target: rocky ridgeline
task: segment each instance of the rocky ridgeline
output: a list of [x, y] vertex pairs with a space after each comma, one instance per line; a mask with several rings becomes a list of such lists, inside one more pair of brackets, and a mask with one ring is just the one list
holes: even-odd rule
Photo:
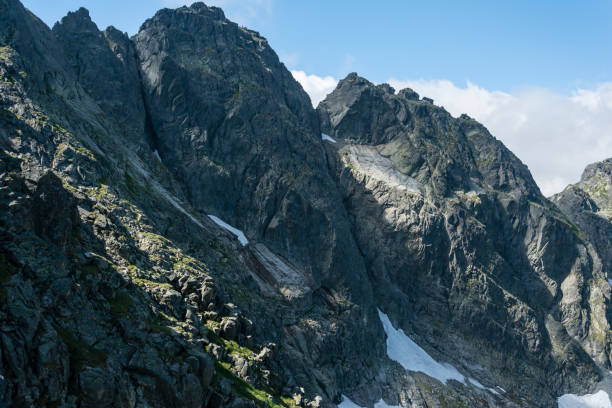
[[[480, 381], [489, 384], [504, 381], [532, 395], [542, 392], [585, 386], [598, 378], [597, 364], [608, 367], [610, 355], [610, 336], [607, 307], [611, 291], [597, 252], [566, 215], [542, 196], [525, 166], [483, 127], [465, 115], [456, 119], [408, 89], [396, 93], [387, 85], [376, 86], [352, 73], [318, 107], [323, 131], [338, 142], [326, 144], [338, 184], [344, 192], [345, 207], [353, 221], [355, 236], [366, 263], [380, 307], [394, 316], [401, 327], [423, 337], [422, 342], [465, 363], [485, 369]], [[545, 405], [547, 399], [540, 399], [535, 405]]]
[[[84, 8], [67, 15], [50, 30], [16, 0], [0, 0], [0, 387], [0, 402], [14, 407], [333, 407], [347, 397], [364, 407], [381, 400], [406, 407], [554, 407], [559, 394], [592, 392], [610, 367], [610, 288], [606, 275], [610, 261], [610, 170], [606, 162], [588, 168], [582, 181], [549, 201], [541, 195], [527, 168], [482, 126], [465, 115], [457, 119], [407, 88], [398, 92], [351, 74], [314, 111], [306, 94], [260, 35], [227, 20], [220, 9], [197, 3], [174, 10], [162, 9], [131, 38], [112, 27], [100, 32]], [[465, 378], [442, 381], [393, 361], [386, 342], [389, 328], [400, 328], [435, 360], [454, 365]], [[390, 318], [384, 330], [382, 313]]]
[[612, 158], [604, 161], [589, 165], [584, 171], [579, 183], [569, 186], [562, 192], [551, 197], [551, 201], [557, 205], [571, 220], [583, 234], [588, 236], [597, 250], [605, 271], [612, 271]]

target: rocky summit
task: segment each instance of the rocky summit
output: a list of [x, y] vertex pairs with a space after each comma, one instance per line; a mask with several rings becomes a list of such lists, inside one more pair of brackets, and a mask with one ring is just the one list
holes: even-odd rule
[[314, 110], [308, 97], [261, 35], [226, 19], [221, 9], [200, 4], [157, 12], [132, 38], [110, 26], [101, 32], [84, 8], [70, 13], [50, 29], [16, 0], [0, 0], [0, 407], [124, 408], [201, 407], [582, 407], [596, 399], [610, 407], [612, 355], [612, 160], [588, 166], [581, 181], [548, 200], [541, 194], [527, 167], [483, 126], [466, 115], [457, 118], [408, 88], [398, 91], [350, 73]]

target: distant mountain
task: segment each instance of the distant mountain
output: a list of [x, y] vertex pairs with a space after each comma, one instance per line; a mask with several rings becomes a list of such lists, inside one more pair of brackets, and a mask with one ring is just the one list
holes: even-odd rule
[[0, 0], [0, 404], [15, 407], [373, 407], [553, 407], [581, 400], [576, 396], [596, 392], [603, 402], [611, 391], [611, 290], [607, 275], [612, 257], [609, 162], [587, 168], [581, 182], [549, 200], [542, 196], [527, 168], [480, 124], [465, 115], [457, 118], [411, 90], [373, 84], [352, 73], [314, 110], [308, 97], [261, 35], [227, 20], [221, 9], [201, 4], [159, 11], [131, 38], [112, 27], [100, 31], [84, 8], [70, 13], [50, 29], [16, 0]]

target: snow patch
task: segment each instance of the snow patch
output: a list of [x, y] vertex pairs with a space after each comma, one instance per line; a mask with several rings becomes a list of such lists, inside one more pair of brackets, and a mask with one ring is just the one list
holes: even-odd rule
[[323, 141], [327, 141], [333, 143], [337, 143], [337, 141], [328, 135], [323, 133], [322, 134], [322, 139]]
[[484, 386], [480, 382], [475, 379], [470, 377], [466, 377], [466, 381], [470, 383], [472, 385], [478, 388], [483, 390], [487, 390], [492, 393], [497, 395], [501, 395], [500, 394], [496, 389]]
[[347, 397], [344, 395], [342, 395], [342, 400], [340, 404], [336, 406], [339, 408], [363, 408], [356, 404]]
[[399, 405], [395, 406], [391, 406], [386, 404], [382, 398], [379, 402], [375, 403], [374, 408], [401, 408], [401, 406]]
[[414, 371], [419, 371], [444, 383], [451, 379], [463, 383], [466, 379], [456, 368], [449, 364], [441, 364], [434, 360], [431, 356], [404, 333], [402, 329], [395, 329], [386, 314], [378, 310], [380, 320], [381, 320], [386, 336], [387, 354], [390, 359], [396, 361], [407, 370]]
[[209, 218], [218, 225], [230, 232], [237, 237], [242, 246], [246, 246], [248, 244], [248, 240], [242, 231], [228, 224], [219, 218], [211, 214], [207, 214]]
[[359, 145], [353, 145], [348, 147], [349, 157], [349, 167], [353, 167], [355, 171], [364, 177], [373, 181], [374, 183], [381, 182], [392, 188], [402, 191], [406, 191], [414, 193], [421, 193], [423, 188], [417, 180], [398, 171], [390, 159], [381, 155], [375, 147]]
[[419, 371], [446, 384], [447, 380], [453, 380], [485, 390], [495, 394], [499, 394], [495, 389], [486, 387], [476, 380], [470, 377], [466, 377], [462, 374], [453, 366], [447, 363], [440, 363], [434, 360], [431, 356], [404, 333], [402, 329], [395, 329], [387, 316], [378, 308], [378, 313], [386, 335], [387, 354], [390, 359], [396, 361], [405, 369], [411, 371]]
[[[362, 408], [362, 407], [356, 404], [347, 397], [344, 395], [342, 395], [342, 402], [336, 407], [341, 408]], [[382, 398], [378, 402], [374, 404], [374, 408], [400, 408], [402, 407], [398, 405], [396, 406], [391, 406], [386, 404]]]
[[612, 403], [608, 394], [602, 390], [596, 393], [579, 396], [572, 394], [566, 394], [558, 398], [558, 408], [612, 408]]
[[162, 162], [162, 160], [157, 150], [156, 149], [153, 153], [153, 154], [157, 159], [160, 162]]
[[484, 386], [479, 382], [476, 380], [472, 378], [468, 378], [467, 380], [474, 386], [481, 389], [488, 389], [488, 388]]

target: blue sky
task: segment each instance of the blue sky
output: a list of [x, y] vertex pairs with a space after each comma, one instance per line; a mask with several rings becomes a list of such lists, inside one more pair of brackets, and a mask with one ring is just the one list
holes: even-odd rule
[[[612, 80], [612, 1], [592, 1], [543, 0], [537, 1], [410, 1], [379, 2], [361, 1], [218, 0], [209, 3], [221, 4], [229, 17], [260, 32], [290, 67], [325, 76], [342, 77], [353, 70], [374, 81], [384, 81], [390, 78], [444, 78], [460, 84], [468, 80], [488, 88], [511, 91], [535, 85], [567, 93], [573, 88]], [[50, 25], [71, 10], [84, 6], [89, 9], [93, 19], [102, 29], [111, 24], [133, 35], [142, 22], [159, 8], [187, 3], [176, 0], [119, 1], [115, 0], [25, 0], [24, 4]]]
[[[456, 116], [464, 112], [479, 120], [527, 164], [544, 193], [549, 195], [578, 180], [585, 165], [612, 156], [612, 0], [540, 0], [456, 1], [447, 0], [371, 2], [367, 1], [213, 0], [205, 3], [222, 7], [229, 18], [262, 34], [309, 94], [314, 105], [333, 89], [339, 79], [354, 71], [376, 83], [389, 82], [396, 88], [411, 87], [423, 95], [429, 96]], [[50, 26], [69, 11], [84, 5], [100, 28], [112, 25], [132, 35], [143, 22], [161, 7], [177, 7], [192, 2], [180, 0], [23, 0], [24, 4]]]

